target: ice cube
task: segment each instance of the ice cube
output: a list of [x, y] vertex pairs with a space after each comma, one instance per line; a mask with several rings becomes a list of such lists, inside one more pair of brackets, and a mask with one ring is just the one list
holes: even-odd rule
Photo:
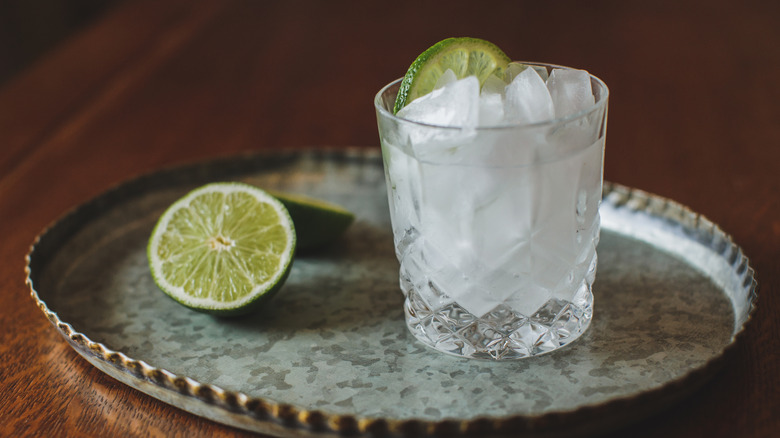
[[550, 291], [531, 282], [527, 282], [509, 298], [504, 303], [513, 310], [527, 316], [531, 316], [541, 307], [547, 302], [552, 295]]
[[595, 100], [592, 91], [590, 77], [587, 71], [572, 69], [553, 69], [547, 82], [547, 86], [554, 105], [556, 118], [579, 112], [588, 108], [594, 104]]
[[[475, 268], [475, 263], [466, 263], [463, 267], [457, 264], [463, 264], [460, 256], [469, 256], [471, 252], [449, 248], [443, 249], [433, 241], [432, 236], [426, 236], [421, 241], [421, 255], [427, 271], [426, 275], [430, 282], [428, 286], [431, 290], [426, 292], [426, 300], [433, 305], [445, 305], [449, 300], [453, 300], [479, 317], [498, 303], [490, 303], [490, 297], [479, 289], [469, 271]], [[446, 297], [431, 297], [443, 293]], [[432, 294], [433, 290], [440, 293]]]
[[524, 64], [517, 62], [510, 62], [505, 71], [504, 78], [505, 76], [506, 83], [511, 83], [517, 75], [524, 71], [528, 66]]
[[480, 317], [498, 305], [500, 301], [490, 290], [486, 290], [479, 280], [489, 268], [473, 257], [473, 253], [466, 248], [460, 248], [445, 255], [441, 248], [436, 247], [430, 240], [426, 238], [424, 252], [425, 260], [431, 270], [429, 275], [430, 281], [434, 288], [444, 293], [462, 307], [476, 316]]
[[536, 71], [542, 79], [543, 81], [547, 81], [548, 77], [548, 72], [546, 67], [539, 65], [529, 65], [518, 62], [511, 62], [508, 66], [505, 71], [504, 78], [506, 83], [511, 83], [514, 78], [519, 74], [529, 67], [530, 67]]
[[476, 134], [475, 129], [479, 115], [479, 83], [476, 77], [472, 76], [449, 83], [411, 102], [397, 113], [399, 117], [421, 123], [403, 123], [399, 125], [400, 134], [412, 155], [419, 160], [440, 163], [458, 163], [463, 161], [462, 152], [469, 145]]
[[474, 204], [478, 196], [484, 195], [479, 183], [484, 179], [475, 174], [469, 179], [470, 168], [463, 166], [441, 166], [425, 164], [421, 166], [422, 173], [421, 184], [423, 202], [420, 208], [420, 216], [422, 224], [422, 231], [426, 236], [428, 242], [437, 248], [457, 266], [466, 266], [473, 261], [469, 258], [473, 252], [470, 247], [472, 237]]
[[391, 220], [395, 236], [403, 236], [405, 232], [419, 226], [419, 207], [421, 194], [420, 173], [420, 165], [415, 159], [391, 144], [385, 144], [383, 152], [383, 157], [385, 161], [387, 172], [387, 186], [389, 206], [392, 213]]
[[482, 95], [480, 93], [479, 106], [479, 118], [478, 122], [479, 126], [491, 126], [500, 124], [504, 117], [504, 105], [502, 95], [497, 93], [485, 92], [483, 87]]
[[481, 94], [499, 94], [503, 96], [507, 83], [498, 77], [494, 75], [490, 75], [485, 81], [482, 85]]
[[530, 67], [534, 69], [545, 82], [549, 79], [549, 74], [547, 68], [543, 66], [539, 65], [531, 65]]
[[435, 84], [434, 89], [442, 88], [447, 85], [458, 80], [455, 74], [451, 69], [447, 69], [439, 78]]
[[506, 88], [505, 109], [505, 119], [511, 123], [534, 123], [554, 118], [554, 111], [553, 102], [544, 81], [534, 69], [526, 68], [516, 76]]
[[469, 283], [462, 286], [462, 295], [455, 299], [456, 303], [475, 316], [480, 318], [500, 305], [501, 301], [494, 299], [492, 295], [483, 289], [479, 284]]
[[510, 62], [504, 71], [504, 79], [507, 84], [511, 83], [517, 76], [528, 68], [528, 66], [519, 62]]
[[470, 76], [463, 79], [448, 83], [437, 89], [412, 101], [398, 112], [398, 116], [412, 121], [441, 126], [464, 127], [475, 126], [478, 120], [479, 104], [479, 82], [475, 76]]

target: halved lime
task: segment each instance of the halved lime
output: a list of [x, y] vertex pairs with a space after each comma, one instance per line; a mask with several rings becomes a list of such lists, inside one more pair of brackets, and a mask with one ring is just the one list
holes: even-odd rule
[[147, 253], [151, 274], [161, 290], [178, 302], [193, 309], [223, 315], [247, 313], [272, 296], [283, 284], [291, 268], [296, 242], [295, 230], [291, 217], [281, 202], [263, 190], [247, 184], [230, 182], [208, 184], [192, 191], [172, 204], [159, 219], [149, 239]]
[[394, 106], [394, 114], [413, 100], [432, 91], [441, 75], [448, 69], [452, 70], [458, 79], [474, 75], [479, 81], [481, 86], [491, 74], [504, 79], [504, 70], [511, 61], [509, 57], [494, 44], [481, 39], [462, 37], [458, 38], [448, 38], [437, 43], [418, 56], [409, 68], [401, 83]]
[[326, 245], [334, 241], [346, 231], [355, 218], [353, 213], [336, 204], [299, 194], [278, 192], [269, 190], [268, 192], [281, 201], [287, 209], [294, 222], [297, 236], [297, 249], [303, 251]]

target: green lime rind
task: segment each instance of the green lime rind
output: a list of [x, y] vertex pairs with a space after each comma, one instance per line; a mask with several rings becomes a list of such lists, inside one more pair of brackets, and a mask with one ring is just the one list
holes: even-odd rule
[[279, 291], [290, 273], [296, 246], [296, 235], [293, 221], [283, 204], [267, 192], [248, 184], [229, 182], [208, 184], [192, 191], [175, 202], [160, 216], [150, 236], [147, 247], [147, 257], [152, 277], [159, 288], [172, 299], [185, 306], [198, 311], [224, 316], [245, 314], [254, 311]]
[[477, 77], [481, 86], [491, 74], [503, 79], [505, 70], [511, 60], [506, 54], [494, 44], [479, 38], [459, 37], [445, 39], [435, 44], [418, 56], [408, 69], [401, 83], [393, 109], [394, 114], [411, 102], [419, 97], [429, 93], [433, 90], [438, 80], [447, 69], [451, 69], [458, 79], [473, 75]]
[[300, 252], [325, 246], [337, 240], [349, 227], [355, 221], [355, 215], [351, 212], [336, 204], [313, 198], [303, 195], [269, 190], [268, 193], [279, 199], [289, 212], [295, 225], [297, 236], [297, 247]]

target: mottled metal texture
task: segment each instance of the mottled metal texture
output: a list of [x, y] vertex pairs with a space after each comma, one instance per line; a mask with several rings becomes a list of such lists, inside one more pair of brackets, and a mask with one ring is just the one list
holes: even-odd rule
[[[561, 436], [609, 430], [672, 405], [707, 381], [732, 354], [756, 305], [756, 281], [747, 259], [728, 235], [706, 219], [669, 200], [607, 183], [601, 211], [603, 223], [592, 326], [576, 343], [546, 356], [500, 363], [450, 357], [422, 346], [406, 331], [388, 213], [381, 157], [375, 150], [337, 149], [333, 150], [291, 150], [229, 158], [162, 171], [134, 179], [71, 211], [41, 234], [28, 254], [27, 279], [35, 302], [78, 353], [107, 374], [158, 399], [213, 420], [241, 428], [281, 436], [423, 436], [494, 435]], [[222, 319], [191, 311], [170, 300], [154, 285], [146, 263], [145, 246], [155, 220], [169, 204], [195, 186], [219, 180], [238, 180], [269, 188], [304, 193], [342, 204], [357, 214], [357, 221], [333, 247], [297, 256], [290, 277], [279, 295], [262, 312], [237, 319]]]

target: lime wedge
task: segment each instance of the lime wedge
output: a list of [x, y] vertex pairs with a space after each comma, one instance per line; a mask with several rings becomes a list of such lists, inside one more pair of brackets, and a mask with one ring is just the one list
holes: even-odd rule
[[267, 192], [281, 201], [287, 209], [294, 223], [297, 236], [297, 249], [303, 251], [319, 247], [333, 242], [346, 231], [355, 218], [353, 213], [336, 204], [313, 198], [304, 195], [271, 191]]
[[179, 303], [196, 310], [223, 315], [247, 313], [272, 296], [283, 284], [291, 268], [296, 242], [294, 225], [285, 207], [276, 199], [261, 189], [242, 183], [212, 183], [194, 190], [172, 204], [159, 219], [148, 241], [147, 256], [152, 276], [160, 289]]
[[413, 100], [432, 91], [441, 75], [449, 69], [453, 71], [458, 80], [470, 76], [476, 76], [481, 86], [491, 74], [504, 79], [504, 71], [511, 59], [495, 45], [482, 39], [460, 37], [462, 38], [448, 38], [437, 43], [418, 56], [409, 68], [401, 83], [394, 106], [394, 114]]

